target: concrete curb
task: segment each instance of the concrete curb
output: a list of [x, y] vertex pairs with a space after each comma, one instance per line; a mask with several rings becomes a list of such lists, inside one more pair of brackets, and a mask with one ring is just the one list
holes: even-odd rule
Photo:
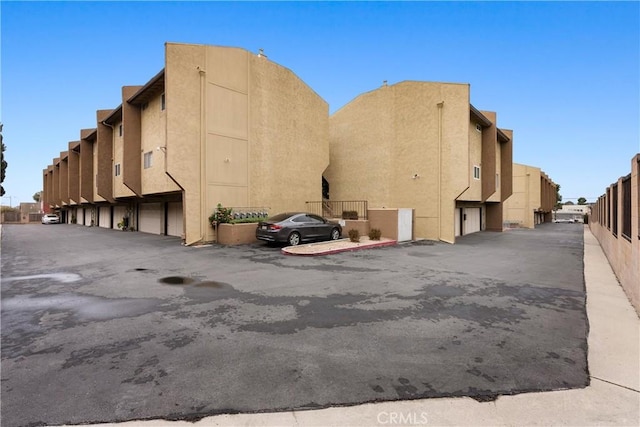
[[295, 248], [299, 248], [299, 246], [281, 248], [281, 253], [286, 255], [301, 256], [314, 256], [327, 255], [351, 251], [355, 251], [363, 249], [368, 249], [382, 247], [393, 246], [397, 244], [397, 240], [391, 240], [389, 241], [370, 243], [363, 243], [355, 244], [352, 246], [342, 248], [328, 249], [323, 250], [321, 247], [328, 242], [324, 242], [317, 244], [311, 244], [318, 247], [318, 249], [310, 253], [296, 253]]

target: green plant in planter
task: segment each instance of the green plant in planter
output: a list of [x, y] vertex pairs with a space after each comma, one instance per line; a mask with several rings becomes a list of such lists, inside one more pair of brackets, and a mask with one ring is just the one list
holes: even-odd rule
[[123, 217], [121, 221], [118, 224], [117, 222], [117, 227], [123, 231], [127, 231], [127, 230], [129, 227], [129, 218], [127, 217]]
[[216, 209], [209, 217], [209, 221], [214, 227], [218, 224], [225, 223], [231, 223], [233, 219], [232, 214], [232, 208], [227, 208], [223, 207], [219, 202]]
[[369, 232], [369, 236], [370, 240], [380, 240], [381, 236], [381, 231], [380, 229], [372, 228]]
[[356, 242], [356, 243], [360, 241], [360, 235], [358, 230], [356, 229], [352, 229], [348, 231], [348, 235], [351, 242]]
[[71, 218], [71, 222], [72, 224], [76, 224], [77, 222], [76, 216], [74, 215], [72, 215]]

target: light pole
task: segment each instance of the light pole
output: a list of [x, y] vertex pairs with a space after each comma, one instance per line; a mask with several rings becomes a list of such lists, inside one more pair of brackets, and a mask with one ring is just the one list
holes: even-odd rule
[[2, 198], [9, 198], [10, 200], [10, 209], [12, 206], [12, 200], [13, 196], [2, 196]]

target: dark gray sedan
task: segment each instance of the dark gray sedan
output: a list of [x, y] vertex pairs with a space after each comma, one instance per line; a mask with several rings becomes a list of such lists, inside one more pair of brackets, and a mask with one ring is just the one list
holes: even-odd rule
[[342, 233], [342, 226], [336, 222], [329, 221], [319, 216], [308, 213], [282, 213], [269, 218], [259, 223], [256, 232], [256, 238], [271, 243], [287, 243], [292, 246], [298, 245], [302, 242], [329, 240], [336, 240], [340, 238]]

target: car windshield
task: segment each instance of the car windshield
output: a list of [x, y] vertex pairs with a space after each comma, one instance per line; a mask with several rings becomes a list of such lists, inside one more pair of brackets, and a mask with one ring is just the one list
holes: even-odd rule
[[283, 213], [271, 217], [266, 221], [271, 222], [280, 222], [288, 218], [293, 215], [290, 213]]

